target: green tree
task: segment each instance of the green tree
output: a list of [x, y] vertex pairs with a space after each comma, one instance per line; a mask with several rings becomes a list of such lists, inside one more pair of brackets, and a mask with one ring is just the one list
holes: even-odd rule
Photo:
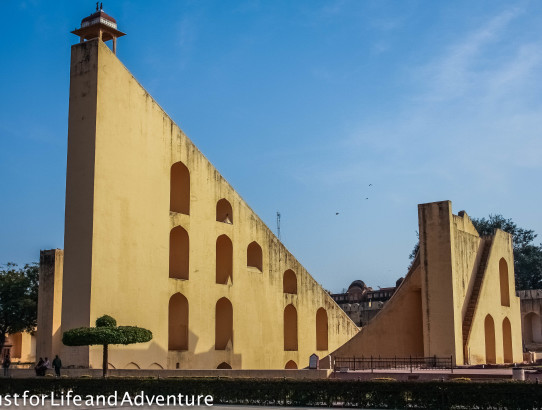
[[[496, 215], [491, 215], [487, 218], [471, 218], [473, 224], [481, 236], [493, 235], [494, 229], [500, 229], [513, 235], [513, 243], [514, 265], [516, 289], [538, 289], [542, 288], [542, 244], [538, 245], [533, 243], [537, 236], [534, 230], [530, 230], [518, 227], [516, 223], [511, 219], [507, 219], [500, 214]], [[419, 248], [419, 240], [409, 256], [409, 260], [413, 260]]]
[[110, 316], [104, 315], [96, 320], [96, 327], [82, 327], [69, 330], [63, 333], [62, 342], [68, 346], [78, 346], [103, 345], [103, 377], [107, 377], [108, 365], [108, 346], [119, 344], [125, 345], [137, 343], [142, 343], [150, 341], [153, 337], [151, 331], [146, 329], [133, 326], [117, 326], [116, 320]]
[[410, 269], [419, 250], [419, 233], [420, 232], [416, 231], [416, 236], [418, 240], [417, 241], [413, 249], [409, 255], [409, 258], [411, 261], [409, 268]]
[[0, 271], [0, 350], [1, 352], [5, 344], [7, 334], [12, 334], [24, 331], [32, 331], [36, 327], [37, 317], [38, 282], [39, 274], [37, 263], [27, 264], [22, 268], [13, 263], [7, 263]]

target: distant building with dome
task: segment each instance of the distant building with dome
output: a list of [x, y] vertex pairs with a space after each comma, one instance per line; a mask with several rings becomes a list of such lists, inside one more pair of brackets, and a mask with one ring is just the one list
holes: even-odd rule
[[376, 290], [368, 286], [361, 280], [356, 280], [352, 282], [345, 293], [331, 294], [331, 296], [335, 301], [348, 315], [354, 322], [358, 326], [362, 327], [368, 324], [373, 317], [382, 309], [386, 301], [388, 301], [394, 293], [396, 288], [401, 282], [403, 278], [400, 278], [397, 282], [395, 287], [380, 288]]

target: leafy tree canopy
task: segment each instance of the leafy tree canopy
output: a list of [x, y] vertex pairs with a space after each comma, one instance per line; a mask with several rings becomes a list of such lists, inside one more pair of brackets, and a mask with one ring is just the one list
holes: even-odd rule
[[7, 334], [12, 334], [23, 331], [31, 331], [35, 328], [37, 320], [37, 308], [39, 272], [37, 263], [29, 264], [20, 269], [15, 263], [7, 263], [0, 271], [0, 352], [4, 346]]

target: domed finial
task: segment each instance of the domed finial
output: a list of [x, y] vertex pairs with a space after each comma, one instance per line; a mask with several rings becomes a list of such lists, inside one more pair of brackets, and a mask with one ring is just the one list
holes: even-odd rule
[[121, 32], [117, 29], [117, 24], [115, 19], [107, 14], [103, 10], [103, 3], [96, 2], [96, 13], [84, 18], [81, 22], [81, 28], [73, 31], [72, 32], [80, 37], [80, 42], [97, 38], [105, 42], [105, 41], [113, 40], [113, 51], [116, 55], [116, 42], [117, 38], [125, 35], [125, 33]]

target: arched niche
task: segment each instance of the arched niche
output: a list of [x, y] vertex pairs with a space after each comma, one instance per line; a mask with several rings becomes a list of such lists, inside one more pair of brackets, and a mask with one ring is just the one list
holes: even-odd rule
[[523, 317], [523, 335], [525, 343], [538, 343], [542, 342], [542, 331], [541, 320], [540, 315], [534, 312], [530, 312]]
[[182, 226], [177, 226], [170, 231], [170, 246], [169, 253], [170, 251], [169, 264], [169, 277], [177, 279], [189, 279], [189, 237], [187, 232]]
[[323, 308], [318, 308], [316, 315], [316, 350], [323, 351], [328, 350], [328, 318], [326, 310]]
[[298, 329], [297, 310], [291, 303], [285, 307], [284, 312], [284, 351], [298, 351]]
[[514, 363], [513, 356], [512, 337], [511, 324], [508, 318], [505, 317], [502, 324], [503, 344], [504, 363]]
[[293, 294], [297, 294], [297, 279], [296, 275], [293, 270], [289, 269], [284, 272], [283, 279], [283, 291], [284, 293]]
[[190, 215], [190, 174], [188, 168], [180, 161], [172, 165], [170, 177], [170, 211]]
[[231, 302], [226, 298], [224, 297], [216, 302], [215, 317], [215, 350], [224, 350], [233, 348], [233, 310]]
[[168, 334], [168, 350], [173, 351], [179, 351], [188, 350], [189, 320], [189, 306], [188, 301], [185, 296], [180, 293], [176, 293], [170, 298], [168, 316], [169, 329]]
[[247, 266], [255, 268], [262, 272], [263, 272], [263, 264], [262, 249], [259, 244], [255, 240], [248, 245], [247, 250]]
[[287, 362], [285, 366], [285, 369], [298, 369], [298, 367], [295, 361], [291, 360]]
[[216, 209], [216, 221], [224, 223], [233, 224], [233, 216], [232, 207], [229, 201], [223, 198], [217, 202]]
[[227, 235], [222, 235], [217, 238], [216, 245], [216, 284], [228, 284], [228, 281], [233, 281], [233, 246], [232, 242]]
[[217, 369], [232, 369], [231, 365], [225, 362], [220, 363], [217, 367]]
[[485, 340], [485, 346], [486, 364], [496, 364], [496, 355], [495, 332], [495, 328], [494, 321], [491, 315], [489, 313], [485, 318], [484, 322]]
[[502, 257], [499, 262], [499, 269], [500, 287], [501, 305], [510, 307], [510, 300], [509, 281], [508, 266], [506, 260]]

